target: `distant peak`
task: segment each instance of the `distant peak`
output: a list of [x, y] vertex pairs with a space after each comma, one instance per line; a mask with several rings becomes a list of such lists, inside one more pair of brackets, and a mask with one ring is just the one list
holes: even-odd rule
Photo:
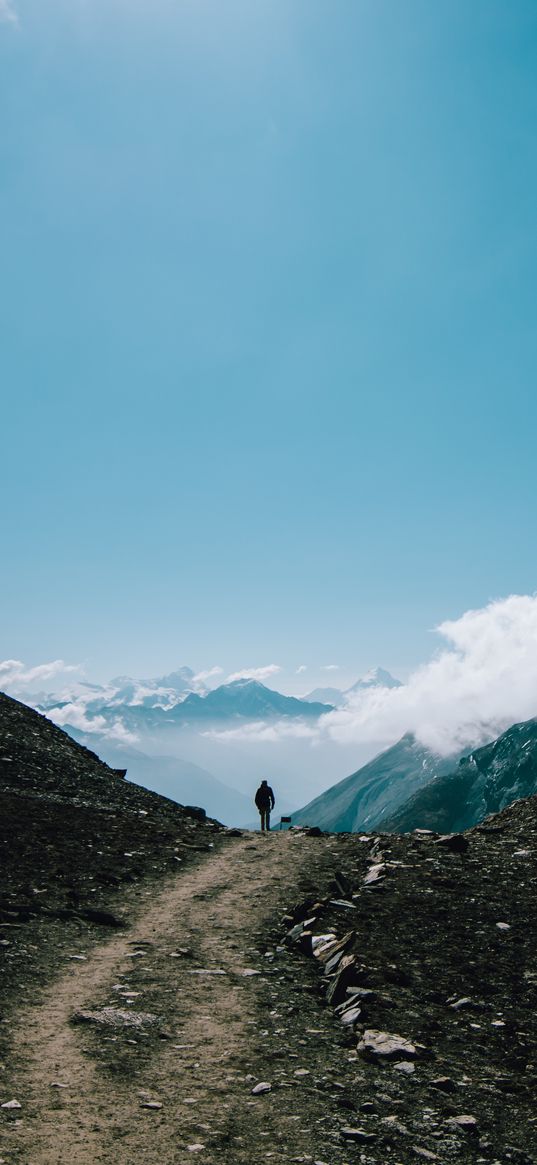
[[389, 672], [381, 667], [377, 666], [369, 670], [364, 676], [359, 678], [347, 691], [347, 693], [355, 692], [373, 687], [383, 687], [393, 689], [402, 686], [401, 681], [392, 676]]

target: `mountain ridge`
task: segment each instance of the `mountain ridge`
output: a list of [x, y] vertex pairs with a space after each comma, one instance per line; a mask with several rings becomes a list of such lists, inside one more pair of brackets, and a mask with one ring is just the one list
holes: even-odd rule
[[400, 681], [383, 668], [378, 666], [371, 669], [346, 689], [341, 689], [333, 687], [319, 687], [314, 689], [302, 698], [307, 701], [315, 699], [325, 699], [336, 707], [344, 707], [352, 697], [359, 693], [367, 692], [372, 689], [383, 688], [392, 690], [405, 686]]
[[410, 790], [414, 791], [439, 772], [447, 772], [453, 764], [453, 758], [441, 758], [419, 743], [412, 734], [405, 734], [397, 743], [382, 751], [364, 766], [326, 790], [293, 815], [293, 823], [314, 826], [334, 832], [352, 832], [379, 828], [386, 812], [386, 799], [388, 795], [397, 806], [407, 799]]
[[514, 802], [537, 793], [537, 717], [513, 725], [493, 741], [460, 758], [457, 766], [447, 773], [438, 775], [410, 796], [407, 801], [393, 812], [383, 817], [382, 828], [390, 832], [408, 832], [416, 828], [429, 828], [444, 832], [460, 831], [470, 828], [491, 814], [501, 812]]

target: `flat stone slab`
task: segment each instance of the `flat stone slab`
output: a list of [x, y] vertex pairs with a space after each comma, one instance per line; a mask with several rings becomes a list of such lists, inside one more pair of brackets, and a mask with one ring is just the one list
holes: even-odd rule
[[414, 1058], [417, 1053], [415, 1046], [409, 1041], [400, 1035], [374, 1029], [366, 1029], [357, 1046], [359, 1051], [387, 1058], [393, 1057]]
[[344, 1127], [340, 1129], [340, 1134], [343, 1139], [347, 1141], [351, 1141], [357, 1143], [369, 1143], [376, 1140], [376, 1135], [360, 1127]]
[[118, 1029], [129, 1028], [141, 1028], [147, 1026], [160, 1026], [162, 1022], [161, 1018], [155, 1014], [117, 1009], [110, 1007], [106, 1007], [98, 1010], [82, 1010], [75, 1013], [72, 1018], [73, 1023], [86, 1023]]

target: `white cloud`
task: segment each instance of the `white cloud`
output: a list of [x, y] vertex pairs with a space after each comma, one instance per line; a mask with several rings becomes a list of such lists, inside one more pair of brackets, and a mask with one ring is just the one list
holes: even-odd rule
[[230, 683], [240, 679], [253, 679], [262, 682], [281, 671], [281, 666], [272, 664], [264, 667], [245, 669], [232, 674], [227, 677], [226, 683]]
[[264, 744], [269, 743], [277, 743], [284, 739], [299, 738], [315, 741], [319, 735], [316, 728], [299, 720], [295, 721], [280, 720], [275, 722], [253, 721], [241, 724], [235, 728], [218, 730], [209, 730], [201, 733], [201, 735], [218, 742], [227, 743], [248, 742]]
[[55, 707], [47, 711], [47, 718], [60, 727], [67, 725], [89, 733], [101, 733], [105, 731], [107, 727], [107, 722], [103, 716], [95, 716], [91, 718], [87, 717], [85, 709], [82, 704], [69, 703], [59, 707]]
[[69, 703], [61, 707], [57, 707], [46, 711], [47, 718], [60, 727], [68, 726], [90, 734], [97, 735], [125, 744], [133, 744], [138, 743], [138, 737], [127, 729], [120, 719], [109, 725], [104, 717], [99, 715], [88, 717], [85, 708], [82, 704]]
[[323, 671], [332, 671], [339, 670], [340, 666], [341, 665], [333, 664], [328, 664], [330, 665], [325, 665], [320, 669]]
[[0, 23], [5, 23], [18, 24], [18, 17], [11, 0], [0, 0]]
[[0, 687], [7, 692], [19, 692], [29, 687], [37, 682], [41, 682], [63, 673], [72, 673], [80, 670], [80, 665], [68, 665], [62, 660], [58, 659], [47, 663], [38, 665], [30, 669], [20, 660], [10, 660], [0, 661]]
[[436, 630], [447, 641], [448, 647], [412, 674], [406, 685], [397, 689], [375, 688], [356, 694], [348, 706], [323, 718], [322, 727], [337, 742], [391, 742], [410, 730], [428, 747], [444, 755], [476, 745], [497, 735], [512, 723], [537, 716], [537, 596], [513, 595], [505, 599], [494, 601], [481, 609], [468, 611], [459, 619], [442, 623]]
[[296, 675], [304, 673], [307, 669], [307, 665], [300, 665], [296, 670]]
[[204, 671], [201, 671], [194, 676], [192, 682], [195, 687], [204, 687], [208, 680], [221, 676], [223, 673], [223, 668], [216, 666], [212, 668]]
[[444, 755], [472, 748], [498, 735], [513, 723], [537, 716], [537, 596], [514, 595], [491, 603], [482, 609], [468, 611], [461, 618], [440, 624], [436, 630], [446, 643], [436, 656], [411, 674], [406, 685], [396, 689], [377, 687], [356, 692], [345, 707], [326, 714], [312, 724], [285, 720], [242, 724], [234, 728], [204, 734], [223, 743], [256, 742], [263, 744], [295, 737], [309, 739], [312, 746], [330, 741], [343, 745], [371, 745], [375, 750], [393, 743], [409, 730], [426, 746]]

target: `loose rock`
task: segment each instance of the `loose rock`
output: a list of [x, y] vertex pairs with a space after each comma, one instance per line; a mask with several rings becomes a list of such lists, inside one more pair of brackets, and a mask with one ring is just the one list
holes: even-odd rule
[[358, 1044], [358, 1050], [365, 1053], [388, 1058], [395, 1056], [410, 1058], [416, 1057], [417, 1052], [415, 1046], [409, 1041], [399, 1035], [373, 1029], [366, 1029]]

